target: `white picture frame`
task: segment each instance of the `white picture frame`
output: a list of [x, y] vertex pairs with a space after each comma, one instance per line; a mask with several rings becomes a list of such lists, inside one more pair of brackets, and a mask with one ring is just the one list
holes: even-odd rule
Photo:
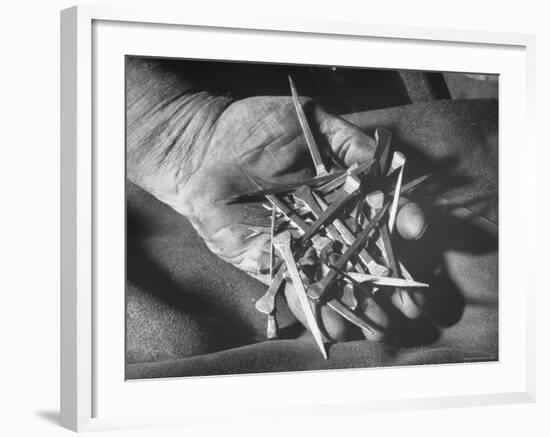
[[[170, 44], [164, 44], [163, 52], [158, 51], [167, 32], [185, 29], [185, 35], [232, 30], [240, 41], [253, 37], [308, 39], [314, 48], [316, 38], [329, 38], [336, 43], [343, 38], [385, 44], [389, 47], [401, 44], [429, 46], [430, 51], [455, 46], [465, 53], [453, 59], [439, 58], [441, 69], [451, 71], [467, 71], [465, 59], [484, 65], [483, 71], [502, 74], [500, 127], [501, 155], [501, 264], [505, 267], [510, 261], [507, 252], [527, 251], [534, 245], [536, 229], [535, 216], [526, 208], [521, 211], [514, 210], [509, 198], [519, 196], [526, 202], [535, 202], [535, 175], [527, 171], [526, 161], [537, 159], [533, 130], [534, 84], [534, 36], [530, 35], [351, 23], [326, 22], [240, 15], [231, 17], [194, 15], [188, 11], [130, 10], [105, 7], [77, 6], [61, 12], [61, 104], [62, 112], [61, 149], [61, 235], [61, 424], [77, 431], [131, 427], [197, 424], [243, 420], [253, 411], [255, 420], [302, 415], [343, 414], [406, 409], [483, 405], [533, 401], [535, 396], [534, 283], [533, 267], [522, 263], [524, 274], [502, 282], [519, 290], [515, 305], [520, 307], [513, 330], [509, 325], [510, 308], [507, 304], [507, 289], [501, 292], [501, 358], [497, 364], [416, 368], [373, 369], [369, 371], [305, 373], [278, 375], [232, 376], [175, 380], [126, 382], [120, 378], [120, 360], [109, 361], [110, 351], [118, 358], [124, 313], [120, 311], [119, 279], [122, 260], [112, 263], [113, 275], [102, 268], [105, 235], [123, 238], [122, 222], [109, 228], [108, 218], [97, 212], [108, 207], [121, 208], [124, 201], [123, 188], [106, 191], [105, 187], [124, 182], [124, 143], [115, 142], [112, 151], [114, 158], [105, 162], [105, 153], [97, 154], [97, 140], [111, 134], [110, 124], [96, 124], [102, 118], [101, 99], [96, 93], [98, 82], [114, 80], [105, 87], [120, 96], [120, 76], [102, 68], [121, 61], [120, 54], [125, 52], [124, 39], [141, 45], [140, 54], [170, 55]], [[257, 390], [258, 378], [272, 388], [291, 386], [311, 388], [311, 395], [291, 404], [275, 393], [269, 403], [247, 403], [246, 394]], [[373, 389], [344, 401], [330, 396], [341, 383], [352, 383], [363, 377]], [[382, 396], [387, 378], [404, 379], [413, 371], [418, 385]], [[252, 45], [226, 54], [228, 59], [262, 60]], [[426, 68], [401, 48], [403, 55], [393, 68]], [[174, 401], [183, 383], [191, 396], [195, 409]], [[525, 154], [515, 161], [506, 147], [520, 141], [524, 146]], [[437, 382], [448, 380], [450, 375], [475, 383], [441, 387]], [[96, 295], [107, 287], [114, 287], [114, 305]], [[305, 61], [290, 51], [284, 55], [287, 62]], [[381, 54], [371, 66], [382, 67], [389, 66]], [[208, 47], [197, 44], [188, 56], [192, 57]], [[502, 56], [502, 65], [498, 54], [489, 61], [484, 50], [493, 50]], [[523, 223], [522, 237], [514, 237], [511, 231]], [[138, 409], [130, 400], [141, 395], [144, 404]], [[510, 168], [516, 165], [515, 182], [510, 184]], [[124, 111], [119, 100], [114, 100], [113, 111]], [[122, 38], [118, 32], [132, 32], [133, 38]], [[112, 345], [106, 337], [105, 331], [114, 332]], [[322, 379], [324, 390], [316, 391], [315, 386]], [[218, 402], [208, 395], [214, 392], [219, 393]], [[140, 39], [139, 34], [146, 29], [148, 38]], [[419, 385], [429, 376], [435, 382]], [[112, 47], [105, 49], [106, 37]], [[229, 400], [232, 408], [222, 408]], [[120, 124], [112, 130], [124, 129]]]

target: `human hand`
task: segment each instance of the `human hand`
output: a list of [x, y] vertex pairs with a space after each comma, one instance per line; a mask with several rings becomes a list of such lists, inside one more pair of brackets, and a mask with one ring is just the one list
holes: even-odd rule
[[[270, 186], [302, 180], [313, 176], [311, 160], [291, 98], [283, 97], [254, 97], [234, 102], [226, 107], [209, 127], [207, 132], [202, 132], [191, 156], [184, 161], [193, 165], [179, 165], [177, 161], [168, 167], [177, 168], [176, 172], [165, 172], [163, 177], [149, 180], [149, 190], [188, 218], [213, 253], [266, 283], [269, 277], [264, 273], [269, 268], [270, 234], [266, 232], [254, 233], [251, 228], [254, 223], [261, 224], [269, 223], [269, 214], [260, 204], [226, 204], [229, 197], [257, 189], [251, 184], [250, 177]], [[339, 117], [325, 111], [313, 101], [307, 101], [306, 106], [312, 128], [316, 133], [319, 146], [328, 152], [343, 166], [348, 167], [355, 163], [365, 163], [374, 156], [375, 141], [353, 125]], [[374, 296], [368, 296], [357, 307], [372, 328], [372, 332], [364, 331], [365, 338], [376, 341], [387, 340], [392, 324], [391, 317]], [[346, 339], [350, 331], [349, 323], [327, 306], [321, 306], [320, 319], [326, 333], [334, 340]], [[425, 224], [420, 209], [409, 206], [400, 212], [397, 222], [397, 230], [408, 238], [419, 234]], [[419, 317], [423, 312], [421, 295], [404, 292], [400, 297], [394, 291], [390, 301], [409, 318]], [[290, 309], [306, 327], [305, 318], [291, 286], [286, 286], [285, 293]]]

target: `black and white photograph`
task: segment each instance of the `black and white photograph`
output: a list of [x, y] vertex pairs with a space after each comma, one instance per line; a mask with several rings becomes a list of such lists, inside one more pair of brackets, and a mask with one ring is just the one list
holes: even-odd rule
[[550, 233], [545, 231], [550, 154], [547, 137], [550, 65], [550, 28], [544, 2], [463, 1], [449, 4], [432, 0], [379, 2], [291, 0], [174, 1], [106, 0], [83, 2], [33, 0], [6, 3], [2, 28], [2, 215], [2, 435], [53, 437], [92, 432], [97, 436], [307, 437], [412, 436], [432, 437], [549, 436], [550, 366], [548, 268]]
[[488, 362], [499, 361], [499, 185], [499, 75], [476, 72], [415, 71], [333, 65], [302, 65], [125, 56], [126, 117], [126, 288], [125, 293], [126, 379], [142, 379]]

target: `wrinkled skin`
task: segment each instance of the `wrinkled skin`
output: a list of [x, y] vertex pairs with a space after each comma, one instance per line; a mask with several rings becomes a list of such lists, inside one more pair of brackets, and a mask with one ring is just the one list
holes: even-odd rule
[[[313, 176], [307, 147], [291, 99], [284, 97], [255, 97], [233, 102], [223, 97], [214, 97], [205, 92], [178, 91], [179, 82], [172, 77], [164, 78], [166, 85], [163, 89], [163, 81], [152, 84], [144, 91], [129, 93], [128, 106], [129, 123], [128, 136], [128, 173], [130, 179], [188, 218], [212, 252], [262, 281], [267, 282], [266, 275], [261, 273], [269, 259], [269, 234], [263, 233], [249, 238], [252, 224], [266, 224], [270, 214], [259, 205], [226, 204], [227, 197], [256, 189], [246, 175], [252, 176], [266, 186], [290, 182]], [[313, 102], [307, 102], [306, 109], [319, 144], [331, 153], [341, 165], [346, 166], [367, 161], [373, 156], [374, 140], [350, 123], [325, 111]], [[369, 297], [359, 305], [373, 328], [373, 333], [364, 332], [366, 338], [377, 341], [385, 340], [391, 327], [391, 319], [374, 298]], [[349, 327], [343, 319], [328, 307], [322, 307], [321, 312], [324, 327], [331, 339], [340, 340], [348, 337]], [[421, 296], [404, 294], [402, 299], [392, 295], [391, 302], [409, 318], [419, 317], [423, 312]], [[289, 306], [298, 319], [304, 323], [302, 311], [291, 289], [288, 285], [285, 293]], [[406, 230], [407, 217], [400, 217], [399, 221]], [[135, 81], [148, 80], [136, 75]]]

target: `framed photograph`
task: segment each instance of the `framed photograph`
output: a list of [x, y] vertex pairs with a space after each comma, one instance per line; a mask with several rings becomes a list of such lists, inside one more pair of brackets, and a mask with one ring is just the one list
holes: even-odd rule
[[412, 28], [356, 23], [314, 22], [252, 17], [224, 17], [76, 6], [61, 12], [62, 94], [62, 353], [61, 424], [74, 430], [196, 424], [282, 417], [534, 401], [534, 269], [527, 256], [535, 242], [534, 180], [529, 163], [537, 159], [532, 129], [534, 36]]

